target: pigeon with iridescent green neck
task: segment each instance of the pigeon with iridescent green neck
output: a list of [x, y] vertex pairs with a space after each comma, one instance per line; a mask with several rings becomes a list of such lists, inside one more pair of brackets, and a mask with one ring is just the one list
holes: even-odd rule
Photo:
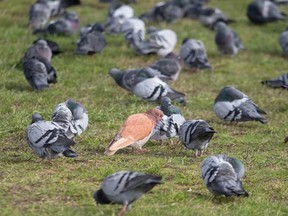
[[179, 108], [178, 108], [171, 103], [171, 99], [168, 97], [163, 97], [162, 100], [161, 105], [156, 108], [160, 109], [167, 117], [168, 115], [168, 117], [174, 114], [179, 114], [183, 115], [182, 114]]
[[88, 115], [86, 110], [83, 105], [71, 99], [68, 99], [68, 100], [62, 103], [58, 104], [54, 111], [52, 115], [51, 120], [58, 123], [64, 130], [67, 136], [67, 137], [72, 138], [75, 136], [79, 136], [80, 135], [85, 131], [88, 126]]
[[216, 131], [205, 121], [200, 119], [198, 120], [188, 120], [183, 123], [180, 129], [180, 139], [182, 143], [186, 148], [191, 149], [195, 151], [195, 157], [197, 157], [198, 155], [198, 151], [200, 151], [200, 155], [199, 156], [202, 156], [204, 151], [208, 146], [209, 143], [213, 136]]
[[245, 121], [258, 121], [264, 124], [268, 122], [262, 115], [267, 113], [261, 109], [246, 95], [240, 91], [234, 88], [235, 87], [225, 86], [220, 92], [216, 98], [214, 102], [214, 112], [216, 116], [223, 120], [231, 122], [234, 121], [238, 122]]
[[241, 179], [244, 175], [244, 165], [238, 159], [234, 158], [224, 155], [215, 155], [207, 158], [203, 160], [201, 170], [201, 176], [207, 188], [212, 194], [217, 195], [223, 195], [227, 197], [234, 196], [250, 196], [244, 189], [242, 185]]
[[44, 158], [51, 159], [63, 155], [66, 157], [75, 157], [78, 155], [70, 147], [76, 143], [67, 137], [64, 130], [58, 123], [51, 121], [45, 121], [40, 114], [33, 114], [32, 118], [32, 122], [27, 131], [27, 139], [29, 147], [33, 150], [33, 152], [41, 158], [46, 159]]

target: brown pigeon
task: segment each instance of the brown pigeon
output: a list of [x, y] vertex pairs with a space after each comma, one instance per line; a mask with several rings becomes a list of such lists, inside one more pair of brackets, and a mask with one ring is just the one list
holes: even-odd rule
[[164, 115], [162, 111], [157, 109], [152, 109], [148, 111], [143, 113], [134, 114], [128, 117], [123, 124], [121, 128], [109, 144], [105, 152], [106, 155], [112, 155], [116, 153], [120, 149], [130, 146], [134, 147], [141, 150], [142, 147], [149, 139], [157, 122], [162, 119], [163, 115]]

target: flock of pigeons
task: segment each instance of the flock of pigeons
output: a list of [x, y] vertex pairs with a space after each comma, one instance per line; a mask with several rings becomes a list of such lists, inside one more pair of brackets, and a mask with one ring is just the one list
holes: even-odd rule
[[[130, 48], [138, 55], [156, 54], [161, 57], [158, 61], [144, 68], [121, 70], [115, 68], [109, 69], [109, 74], [119, 86], [145, 100], [161, 102], [160, 106], [143, 113], [133, 114], [127, 118], [106, 149], [105, 155], [113, 155], [119, 150], [129, 146], [141, 150], [143, 145], [149, 140], [163, 140], [178, 137], [184, 146], [195, 151], [195, 156], [201, 156], [216, 131], [205, 120], [185, 120], [179, 108], [173, 105], [172, 100], [186, 105], [185, 94], [171, 88], [167, 82], [177, 80], [184, 64], [193, 71], [213, 68], [208, 62], [207, 53], [203, 42], [190, 38], [183, 39], [179, 55], [173, 53], [177, 40], [177, 36], [175, 32], [169, 29], [159, 29], [152, 27], [145, 28], [145, 22], [156, 22], [163, 21], [171, 23], [184, 17], [194, 19], [198, 19], [202, 25], [215, 31], [215, 42], [220, 52], [227, 55], [235, 55], [244, 48], [239, 36], [228, 24], [235, 21], [230, 19], [219, 9], [206, 6], [206, 0], [172, 0], [156, 4], [151, 10], [135, 18], [133, 8], [123, 3], [111, 2], [105, 23], [92, 23], [80, 29], [80, 39], [76, 42], [75, 54], [90, 55], [101, 52], [106, 46], [105, 34], [121, 34]], [[40, 158], [52, 159], [60, 155], [67, 157], [76, 157], [77, 153], [70, 148], [75, 144], [74, 137], [80, 135], [88, 127], [88, 116], [84, 106], [73, 100], [69, 99], [56, 107], [51, 116], [51, 121], [45, 121], [40, 114], [33, 114], [32, 122], [27, 131], [27, 138], [29, 146]], [[30, 7], [29, 18], [29, 24], [33, 34], [47, 35], [52, 34], [68, 36], [78, 31], [79, 27], [78, 15], [74, 12], [66, 11], [67, 7], [80, 4], [80, 0], [38, 0]], [[137, 172], [121, 171], [106, 177], [100, 190], [96, 191], [94, 195], [96, 202], [100, 204], [116, 203], [124, 205], [121, 214], [126, 212], [133, 202], [156, 185], [161, 183], [161, 177]], [[244, 166], [239, 160], [225, 155], [214, 155], [202, 160], [201, 175], [209, 191], [215, 195], [236, 196], [248, 194], [242, 186], [241, 179], [244, 175]], [[29, 47], [22, 59], [24, 75], [31, 86], [36, 90], [41, 90], [49, 87], [49, 83], [57, 83], [56, 69], [51, 65], [51, 58], [61, 52], [57, 43], [47, 39], [39, 38]], [[228, 122], [255, 121], [266, 123], [265, 112], [261, 109], [245, 94], [233, 87], [225, 86], [214, 100], [214, 111], [217, 117]], [[285, 19], [285, 15], [280, 12], [277, 3], [287, 3], [287, 1], [254, 0], [247, 8], [247, 16], [252, 23], [259, 24]], [[288, 88], [288, 74], [262, 82], [273, 87]], [[288, 57], [288, 31], [284, 31], [279, 38], [279, 43]], [[62, 16], [58, 19], [48, 22], [51, 16]], [[146, 30], [149, 36], [145, 40]]]

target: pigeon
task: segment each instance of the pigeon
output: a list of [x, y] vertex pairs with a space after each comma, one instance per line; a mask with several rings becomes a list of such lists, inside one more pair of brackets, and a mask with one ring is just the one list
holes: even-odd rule
[[244, 174], [244, 165], [237, 159], [224, 155], [215, 155], [207, 158], [203, 160], [201, 170], [201, 176], [207, 188], [212, 194], [217, 195], [225, 195], [226, 197], [235, 196], [250, 196], [244, 189], [242, 185], [241, 179]]
[[218, 22], [216, 25], [216, 31], [215, 38], [215, 42], [218, 48], [218, 49], [222, 54], [235, 55], [241, 50], [244, 49], [244, 46], [241, 41], [237, 33], [226, 25], [224, 22]]
[[37, 42], [41, 40], [42, 40], [46, 41], [47, 45], [48, 45], [52, 52], [52, 57], [55, 55], [57, 55], [63, 52], [61, 51], [60, 50], [58, 43], [57, 43], [54, 41], [46, 39], [40, 38], [36, 40], [32, 43], [35, 44], [39, 43]]
[[[183, 63], [181, 57], [172, 52], [171, 52], [151, 65], [149, 67], [153, 69], [158, 70], [162, 75], [167, 76], [167, 81], [173, 80], [173, 81], [177, 80], [182, 69]], [[165, 80], [161, 78], [164, 82]]]
[[189, 4], [183, 8], [183, 17], [194, 19], [199, 19], [201, 13], [204, 13], [202, 12], [203, 8], [203, 4], [201, 3], [193, 3]]
[[25, 53], [21, 60], [22, 60], [23, 63], [27, 61], [31, 58], [33, 57], [40, 58], [38, 57], [45, 59], [49, 62], [50, 62], [52, 57], [52, 53], [51, 49], [48, 45], [47, 41], [42, 39], [39, 40], [34, 42], [33, 42], [32, 46], [29, 47]]
[[160, 2], [156, 4], [154, 8], [153, 8], [148, 12], [141, 15], [140, 18], [145, 21], [150, 21], [154, 22], [165, 21], [168, 23], [170, 23], [174, 22], [174, 21], [182, 18], [184, 13], [183, 12], [182, 8], [170, 1], [166, 1], [168, 2]]
[[48, 5], [46, 0], [38, 0], [33, 4], [31, 6], [29, 12], [29, 24], [30, 28], [34, 31], [34, 30], [43, 29], [50, 18], [51, 12], [49, 5]]
[[233, 87], [227, 86], [220, 91], [214, 102], [214, 112], [216, 116], [223, 120], [232, 122], [233, 121], [239, 122], [244, 121], [258, 121], [264, 124], [268, 122], [262, 115], [267, 113], [261, 109], [246, 95], [240, 91]]
[[157, 109], [152, 109], [145, 112], [131, 115], [126, 119], [118, 132], [109, 144], [105, 152], [106, 155], [114, 155], [118, 150], [130, 146], [142, 150], [142, 146], [148, 141], [153, 132], [153, 130], [158, 121], [162, 119], [163, 115], [164, 115], [162, 111]]
[[80, 0], [45, 0], [50, 8], [51, 16], [57, 16], [63, 14], [65, 10], [65, 8], [72, 6], [80, 5], [81, 4]]
[[271, 87], [276, 88], [283, 88], [288, 89], [288, 73], [286, 73], [274, 79], [270, 80], [265, 80], [260, 83], [265, 84], [266, 84]]
[[173, 105], [172, 106], [171, 99], [168, 97], [163, 97], [162, 100], [161, 105], [158, 107], [157, 108], [161, 110], [165, 115], [169, 117], [170, 116], [174, 114], [180, 114], [182, 115], [181, 111], [180, 110], [180, 109]]
[[236, 22], [233, 20], [228, 18], [220, 9], [216, 8], [207, 8], [209, 7], [200, 9], [200, 14], [198, 15], [198, 19], [200, 23], [204, 26], [213, 30], [214, 30], [215, 24], [220, 21], [224, 22], [225, 23], [229, 23]]
[[57, 81], [57, 75], [55, 70], [47, 60], [43, 58], [34, 56], [24, 62], [23, 67], [23, 71], [26, 79], [35, 91], [36, 90], [41, 90], [45, 89], [49, 87], [49, 83], [56, 83]]
[[136, 53], [140, 55], [144, 55], [151, 54], [155, 53], [162, 57], [172, 52], [173, 52], [177, 42], [177, 36], [175, 32], [169, 29], [165, 29], [161, 30], [156, 30], [152, 32], [150, 32], [148, 40], [142, 42], [134, 38], [134, 45]]
[[136, 36], [138, 36], [137, 41], [143, 41], [145, 38], [145, 23], [141, 20], [137, 18], [127, 18], [121, 26], [121, 32], [124, 36], [125, 40], [130, 47], [134, 48], [134, 41]]
[[161, 80], [160, 78], [156, 76], [150, 71], [144, 69], [140, 71], [139, 72], [135, 78], [135, 83], [133, 87], [132, 88], [133, 93], [137, 96], [145, 100], [150, 101], [160, 101], [163, 97], [167, 96], [171, 99], [183, 104], [184, 105], [186, 105], [185, 94], [177, 91], [169, 87], [169, 85]]
[[205, 121], [200, 119], [198, 120], [188, 120], [183, 123], [180, 129], [180, 139], [182, 143], [186, 148], [191, 149], [195, 151], [195, 157], [197, 157], [198, 155], [198, 150], [200, 151], [200, 155], [199, 156], [202, 156], [204, 151], [208, 146], [209, 143], [213, 136], [216, 131]]
[[28, 127], [27, 134], [27, 138], [28, 144], [35, 154], [39, 156], [40, 158], [45, 159], [45, 158], [50, 159], [60, 156], [61, 154], [67, 157], [75, 157], [78, 155], [70, 147], [76, 143], [65, 135], [65, 132], [60, 125], [55, 122], [51, 121], [45, 121], [40, 114], [32, 114], [32, 124]]
[[180, 114], [173, 114], [169, 116], [164, 115], [162, 119], [159, 121], [157, 123], [154, 129], [153, 133], [150, 138], [150, 140], [163, 140], [170, 139], [179, 135], [181, 125], [185, 122], [185, 118]]
[[117, 204], [124, 205], [119, 215], [124, 215], [131, 207], [132, 203], [138, 199], [143, 195], [150, 190], [155, 186], [162, 183], [161, 181], [162, 177], [153, 175], [136, 172], [128, 171], [120, 171], [110, 175], [105, 178], [100, 189], [94, 193], [94, 198], [97, 204]]
[[282, 32], [280, 36], [278, 41], [280, 46], [281, 46], [282, 49], [285, 56], [286, 57], [288, 57], [288, 29], [287, 29], [283, 32]]
[[88, 115], [86, 110], [83, 105], [71, 99], [68, 99], [68, 100], [62, 103], [58, 104], [53, 112], [51, 119], [53, 122], [57, 122], [64, 130], [67, 137], [71, 139], [76, 136], [80, 136], [86, 129], [88, 126]]
[[81, 35], [81, 39], [77, 42], [77, 46], [75, 50], [75, 54], [86, 55], [91, 55], [96, 53], [100, 53], [105, 47], [106, 46], [106, 42], [105, 38], [103, 34], [92, 27], [92, 28], [89, 32], [82, 36]]
[[109, 18], [104, 24], [105, 31], [110, 34], [113, 35], [121, 34], [122, 26], [124, 23], [128, 18], [127, 18], [123, 16], [118, 16], [116, 17], [109, 17]]
[[84, 36], [92, 30], [92, 28], [95, 29], [93, 30], [101, 33], [104, 34], [105, 30], [102, 24], [96, 23], [90, 23], [80, 29], [80, 37], [83, 37]]
[[194, 71], [196, 71], [199, 69], [211, 69], [211, 65], [208, 63], [208, 59], [206, 50], [204, 45], [202, 41], [198, 40], [191, 39], [185, 38], [182, 43], [182, 45], [180, 51], [180, 56], [188, 67]]
[[133, 8], [128, 5], [121, 3], [117, 2], [113, 2], [110, 6], [108, 10], [108, 17], [117, 17], [122, 16], [126, 18], [130, 18], [133, 17], [134, 13], [134, 12]]
[[270, 22], [274, 22], [278, 20], [284, 20], [286, 15], [283, 13], [281, 13], [277, 5], [271, 1], [269, 0], [254, 0], [253, 2], [248, 5], [246, 14], [249, 20], [254, 24], [264, 24]]
[[34, 34], [45, 34], [60, 35], [69, 36], [73, 34], [77, 31], [79, 26], [79, 22], [78, 15], [74, 12], [69, 11], [71, 12], [66, 11], [61, 18], [58, 19], [50, 22], [46, 28], [47, 29], [41, 30], [36, 31], [35, 29]]
[[134, 69], [124, 70], [119, 70], [115, 68], [110, 69], [108, 73], [115, 81], [119, 86], [127, 90], [132, 92], [134, 87], [136, 83], [136, 81], [135, 81], [137, 76], [146, 76], [157, 77], [161, 79], [163, 81], [169, 81], [170, 79], [170, 77], [165, 74], [163, 74], [159, 71], [149, 67], [145, 67], [147, 68]]

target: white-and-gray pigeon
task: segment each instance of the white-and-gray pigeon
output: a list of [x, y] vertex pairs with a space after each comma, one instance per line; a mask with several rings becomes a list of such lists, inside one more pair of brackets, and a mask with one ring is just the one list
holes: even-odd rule
[[29, 59], [23, 63], [23, 71], [26, 79], [35, 91], [36, 90], [40, 90], [45, 89], [49, 87], [49, 83], [56, 83], [57, 81], [57, 75], [55, 70], [51, 65], [48, 60], [45, 59], [40, 57], [36, 57], [34, 56]]
[[246, 14], [248, 18], [252, 23], [257, 24], [264, 24], [270, 22], [274, 22], [278, 20], [284, 20], [286, 15], [280, 12], [280, 11], [277, 5], [271, 1], [269, 0], [254, 0], [253, 2], [248, 5]]
[[110, 175], [105, 178], [100, 189], [94, 193], [94, 198], [97, 204], [117, 204], [124, 205], [119, 215], [124, 215], [126, 211], [130, 209], [133, 202], [140, 198], [143, 195], [150, 190], [155, 186], [162, 183], [161, 181], [162, 177], [153, 175], [136, 172], [128, 171], [120, 171]]
[[216, 116], [223, 120], [231, 122], [234, 121], [238, 122], [245, 121], [258, 121], [262, 123], [266, 123], [268, 122], [262, 115], [267, 113], [261, 109], [246, 95], [240, 91], [233, 87], [227, 86], [220, 91], [214, 102], [214, 112]]
[[64, 130], [67, 137], [71, 139], [75, 136], [79, 136], [80, 135], [85, 131], [88, 126], [88, 115], [86, 110], [83, 105], [71, 99], [68, 99], [68, 100], [62, 103], [58, 104], [53, 112], [51, 119], [53, 122], [57, 122]]
[[204, 151], [208, 146], [209, 143], [213, 136], [216, 131], [205, 121], [200, 119], [198, 120], [188, 120], [183, 123], [180, 129], [180, 139], [182, 143], [186, 148], [191, 149], [195, 151], [195, 157], [197, 157], [198, 155], [198, 151], [200, 151], [200, 155], [199, 156], [202, 156]]
[[212, 194], [217, 195], [225, 195], [226, 197], [235, 196], [250, 196], [244, 189], [242, 185], [241, 179], [244, 175], [244, 165], [238, 159], [234, 158], [224, 155], [215, 155], [207, 158], [203, 160], [201, 170], [201, 176], [207, 188]]
[[61, 126], [55, 122], [51, 121], [45, 121], [40, 114], [33, 114], [32, 119], [32, 124], [28, 127], [27, 134], [27, 138], [28, 144], [35, 154], [36, 154], [41, 158], [46, 159], [44, 158], [51, 159], [60, 156], [61, 154], [67, 157], [76, 157], [77, 155], [70, 147], [76, 143], [65, 135], [65, 132]]
[[240, 38], [236, 32], [229, 27], [228, 27], [226, 23], [222, 22], [217, 22], [216, 27], [215, 42], [218, 48], [218, 49], [222, 54], [235, 55], [241, 50], [244, 49], [244, 46], [241, 41]]
[[180, 51], [180, 56], [188, 67], [194, 71], [194, 70], [203, 69], [211, 69], [211, 65], [208, 63], [208, 59], [206, 50], [204, 45], [202, 41], [193, 39], [185, 38], [182, 43], [182, 45]]
[[137, 38], [138, 36], [137, 41], [144, 41], [145, 37], [145, 23], [141, 20], [137, 18], [127, 18], [121, 26], [121, 32], [124, 36], [125, 40], [130, 47], [135, 48], [133, 47], [135, 43], [134, 41], [136, 36]]
[[29, 12], [29, 24], [30, 28], [34, 31], [34, 30], [43, 29], [50, 18], [51, 12], [49, 5], [48, 5], [46, 0], [38, 0], [33, 4], [31, 6]]
[[183, 66], [183, 61], [180, 56], [175, 54], [175, 53], [172, 52], [161, 58], [157, 61], [151, 65], [149, 67], [159, 71], [162, 75], [166, 75], [168, 80], [173, 80], [173, 81], [177, 80], [179, 76]]
[[286, 58], [287, 56], [288, 58], [288, 29], [285, 30], [285, 31], [280, 34], [282, 35], [280, 35], [278, 40], [279, 44], [281, 47]]
[[276, 88], [281, 88], [288, 89], [288, 73], [284, 73], [284, 74], [280, 76], [275, 78], [276, 79], [266, 80], [265, 80], [260, 83], [265, 84], [266, 84], [271, 87]]
[[169, 29], [165, 29], [161, 30], [156, 30], [152, 32], [149, 33], [149, 37], [148, 40], [144, 41], [137, 41], [137, 38], [134, 38], [134, 45], [136, 53], [140, 55], [146, 55], [155, 53], [159, 55], [160, 56], [165, 56], [173, 51], [176, 45], [177, 41], [177, 36], [175, 32]]

